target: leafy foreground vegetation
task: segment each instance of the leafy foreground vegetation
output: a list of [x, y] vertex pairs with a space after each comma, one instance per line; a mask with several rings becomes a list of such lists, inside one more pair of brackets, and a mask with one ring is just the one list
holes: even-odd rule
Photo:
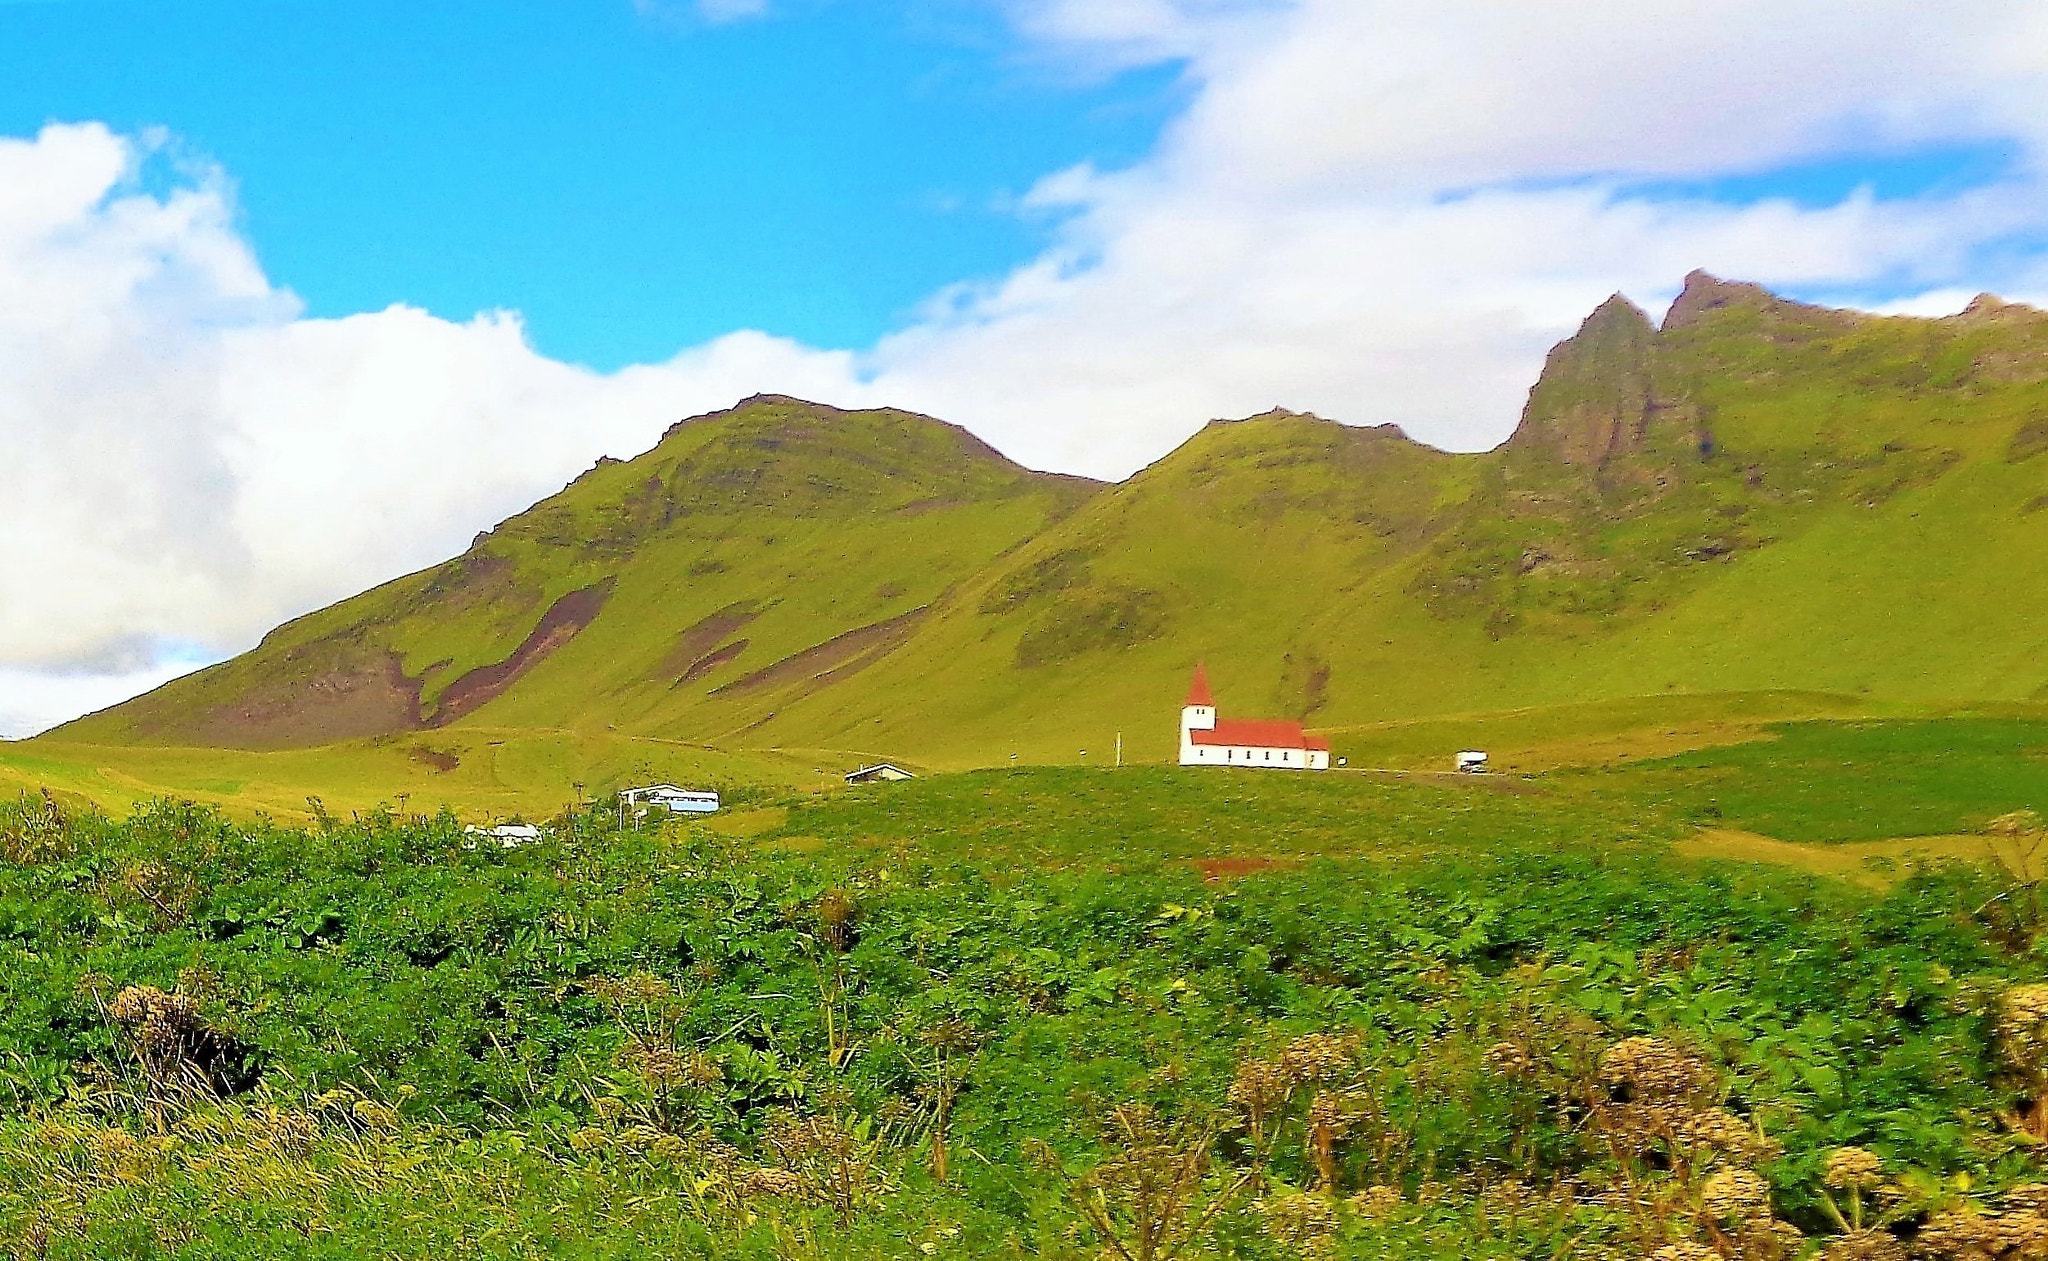
[[[987, 826], [951, 855], [931, 823], [974, 811], [912, 795], [804, 806], [753, 838], [698, 825], [619, 833], [601, 817], [565, 818], [545, 841], [511, 850], [466, 834], [452, 817], [327, 819], [304, 831], [163, 803], [120, 823], [30, 797], [0, 810], [0, 1238], [25, 1257], [1189, 1257], [2031, 1257], [2048, 1248], [2048, 1005], [2032, 815], [1995, 824], [2005, 868], [1922, 868], [1879, 893], [1786, 872], [1674, 864], [1656, 833], [1567, 839], [1555, 808], [1525, 835], [1510, 812], [1436, 788], [1359, 809], [1353, 844], [1211, 884], [1164, 823], [1088, 860], [1074, 836], [1073, 774], [950, 780], [958, 794], [1066, 831], [1031, 864], [1003, 857], [1005, 837]], [[1488, 845], [1369, 844], [1382, 826], [1411, 838], [1493, 832]], [[1170, 776], [1130, 779], [1147, 810], [1175, 810]], [[893, 799], [915, 814], [895, 829], [916, 843], [879, 844]], [[1243, 778], [1211, 777], [1217, 792], [1255, 794]]]

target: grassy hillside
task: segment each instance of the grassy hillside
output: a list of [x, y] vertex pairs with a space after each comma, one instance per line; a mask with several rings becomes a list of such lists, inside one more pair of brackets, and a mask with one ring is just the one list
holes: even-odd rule
[[[1113, 488], [1023, 471], [952, 426], [894, 411], [846, 413], [772, 397], [680, 424], [647, 456], [597, 467], [560, 494], [481, 537], [464, 556], [282, 627], [250, 654], [0, 756], [0, 765], [134, 766], [155, 759], [154, 783], [257, 780], [260, 760], [203, 750], [334, 750], [337, 781], [399, 748], [492, 738], [694, 746], [763, 782], [782, 782], [775, 765], [886, 755], [935, 767], [1105, 761], [1121, 734], [1127, 759], [1166, 760], [1186, 671], [1206, 659], [1226, 713], [1301, 716], [1361, 765], [1433, 765], [1455, 748], [1493, 740], [1533, 765], [1570, 761], [1601, 743], [1658, 752], [1737, 739], [1776, 718], [1930, 713], [2048, 699], [2048, 314], [1986, 300], [1947, 320], [1893, 318], [1816, 308], [1696, 274], [1660, 326], [1617, 297], [1552, 353], [1513, 439], [1486, 455], [1446, 455], [1387, 428], [1353, 428], [1285, 411], [1208, 427], [1157, 464]], [[327, 774], [311, 751], [298, 763], [310, 784]], [[419, 790], [473, 790], [429, 775]]]
[[775, 397], [676, 425], [652, 451], [629, 463], [604, 461], [563, 491], [483, 536], [462, 556], [279, 628], [251, 653], [64, 729], [62, 740], [273, 749], [458, 727], [623, 731], [701, 741], [748, 727], [786, 684], [848, 677], [897, 644], [951, 587], [1086, 498], [1093, 483], [1025, 472], [957, 428], [902, 412], [845, 413]]
[[1706, 721], [1772, 711], [1824, 715], [2048, 696], [2048, 436], [2048, 315], [1986, 304], [1950, 321], [1887, 319], [1788, 304], [1755, 289], [1696, 276], [1661, 331], [1623, 300], [1607, 304], [1553, 354], [1513, 441], [1487, 456], [1444, 456], [1385, 430], [1358, 430], [1282, 413], [1208, 428], [1171, 456], [1059, 522], [941, 610], [903, 651], [854, 684], [789, 706], [765, 732], [832, 736], [871, 722], [887, 744], [963, 761], [1072, 760], [1124, 730], [1127, 748], [1152, 759], [1169, 755], [1176, 688], [1193, 660], [1209, 659], [1226, 711], [1291, 713], [1340, 734], [1360, 727], [1444, 716], [1436, 758], [1497, 724], [1468, 716], [1628, 702]]

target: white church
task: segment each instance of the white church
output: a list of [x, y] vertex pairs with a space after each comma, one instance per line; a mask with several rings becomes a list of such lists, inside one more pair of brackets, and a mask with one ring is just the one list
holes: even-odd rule
[[1180, 765], [1222, 765], [1288, 769], [1327, 770], [1330, 764], [1330, 746], [1326, 738], [1306, 734], [1300, 722], [1290, 720], [1220, 719], [1206, 675], [1205, 665], [1197, 664], [1182, 712], [1180, 727]]

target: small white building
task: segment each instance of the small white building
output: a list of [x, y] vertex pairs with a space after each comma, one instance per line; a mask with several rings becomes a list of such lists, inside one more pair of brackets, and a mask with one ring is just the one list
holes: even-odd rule
[[[521, 824], [502, 824], [487, 828], [472, 826], [465, 829], [467, 835], [480, 838], [487, 838], [497, 841], [502, 849], [511, 849], [537, 842], [543, 838], [542, 830], [536, 826]], [[474, 849], [475, 843], [471, 842], [469, 847]]]
[[1459, 773], [1484, 774], [1488, 769], [1488, 754], [1483, 751], [1469, 750], [1459, 752], [1456, 757], [1456, 768]]
[[916, 778], [913, 773], [891, 763], [882, 763], [862, 768], [846, 774], [844, 778], [849, 785], [906, 780]]
[[624, 790], [619, 795], [626, 807], [655, 806], [665, 808], [672, 813], [705, 814], [718, 812], [721, 805], [719, 795], [714, 791], [685, 790], [673, 785], [663, 784]]
[[1328, 770], [1330, 763], [1330, 747], [1326, 738], [1307, 734], [1299, 721], [1220, 718], [1206, 676], [1205, 666], [1197, 664], [1183, 709], [1180, 727], [1180, 765], [1242, 766], [1273, 769]]

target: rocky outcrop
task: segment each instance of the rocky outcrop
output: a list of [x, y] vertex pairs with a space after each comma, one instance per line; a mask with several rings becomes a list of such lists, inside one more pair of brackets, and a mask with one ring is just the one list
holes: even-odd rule
[[1681, 292], [1668, 309], [1661, 330], [1671, 332], [1695, 325], [1708, 313], [1730, 307], [1747, 306], [1766, 309], [1783, 301], [1763, 287], [1753, 283], [1722, 280], [1702, 270], [1694, 270], [1685, 277]]
[[1774, 324], [1813, 331], [1837, 331], [1876, 317], [1855, 311], [1787, 300], [1758, 284], [1723, 280], [1700, 269], [1686, 275], [1681, 292], [1667, 311], [1660, 331], [1667, 336], [1695, 328], [1717, 312], [1743, 308], [1754, 310]]
[[1697, 409], [1660, 369], [1660, 335], [1640, 308], [1618, 293], [1599, 306], [1574, 335], [1553, 349], [1508, 446], [1510, 466], [1526, 474], [1542, 469], [1569, 470], [1599, 486], [1620, 487], [1656, 481], [1655, 466], [1698, 456], [1711, 448]]

